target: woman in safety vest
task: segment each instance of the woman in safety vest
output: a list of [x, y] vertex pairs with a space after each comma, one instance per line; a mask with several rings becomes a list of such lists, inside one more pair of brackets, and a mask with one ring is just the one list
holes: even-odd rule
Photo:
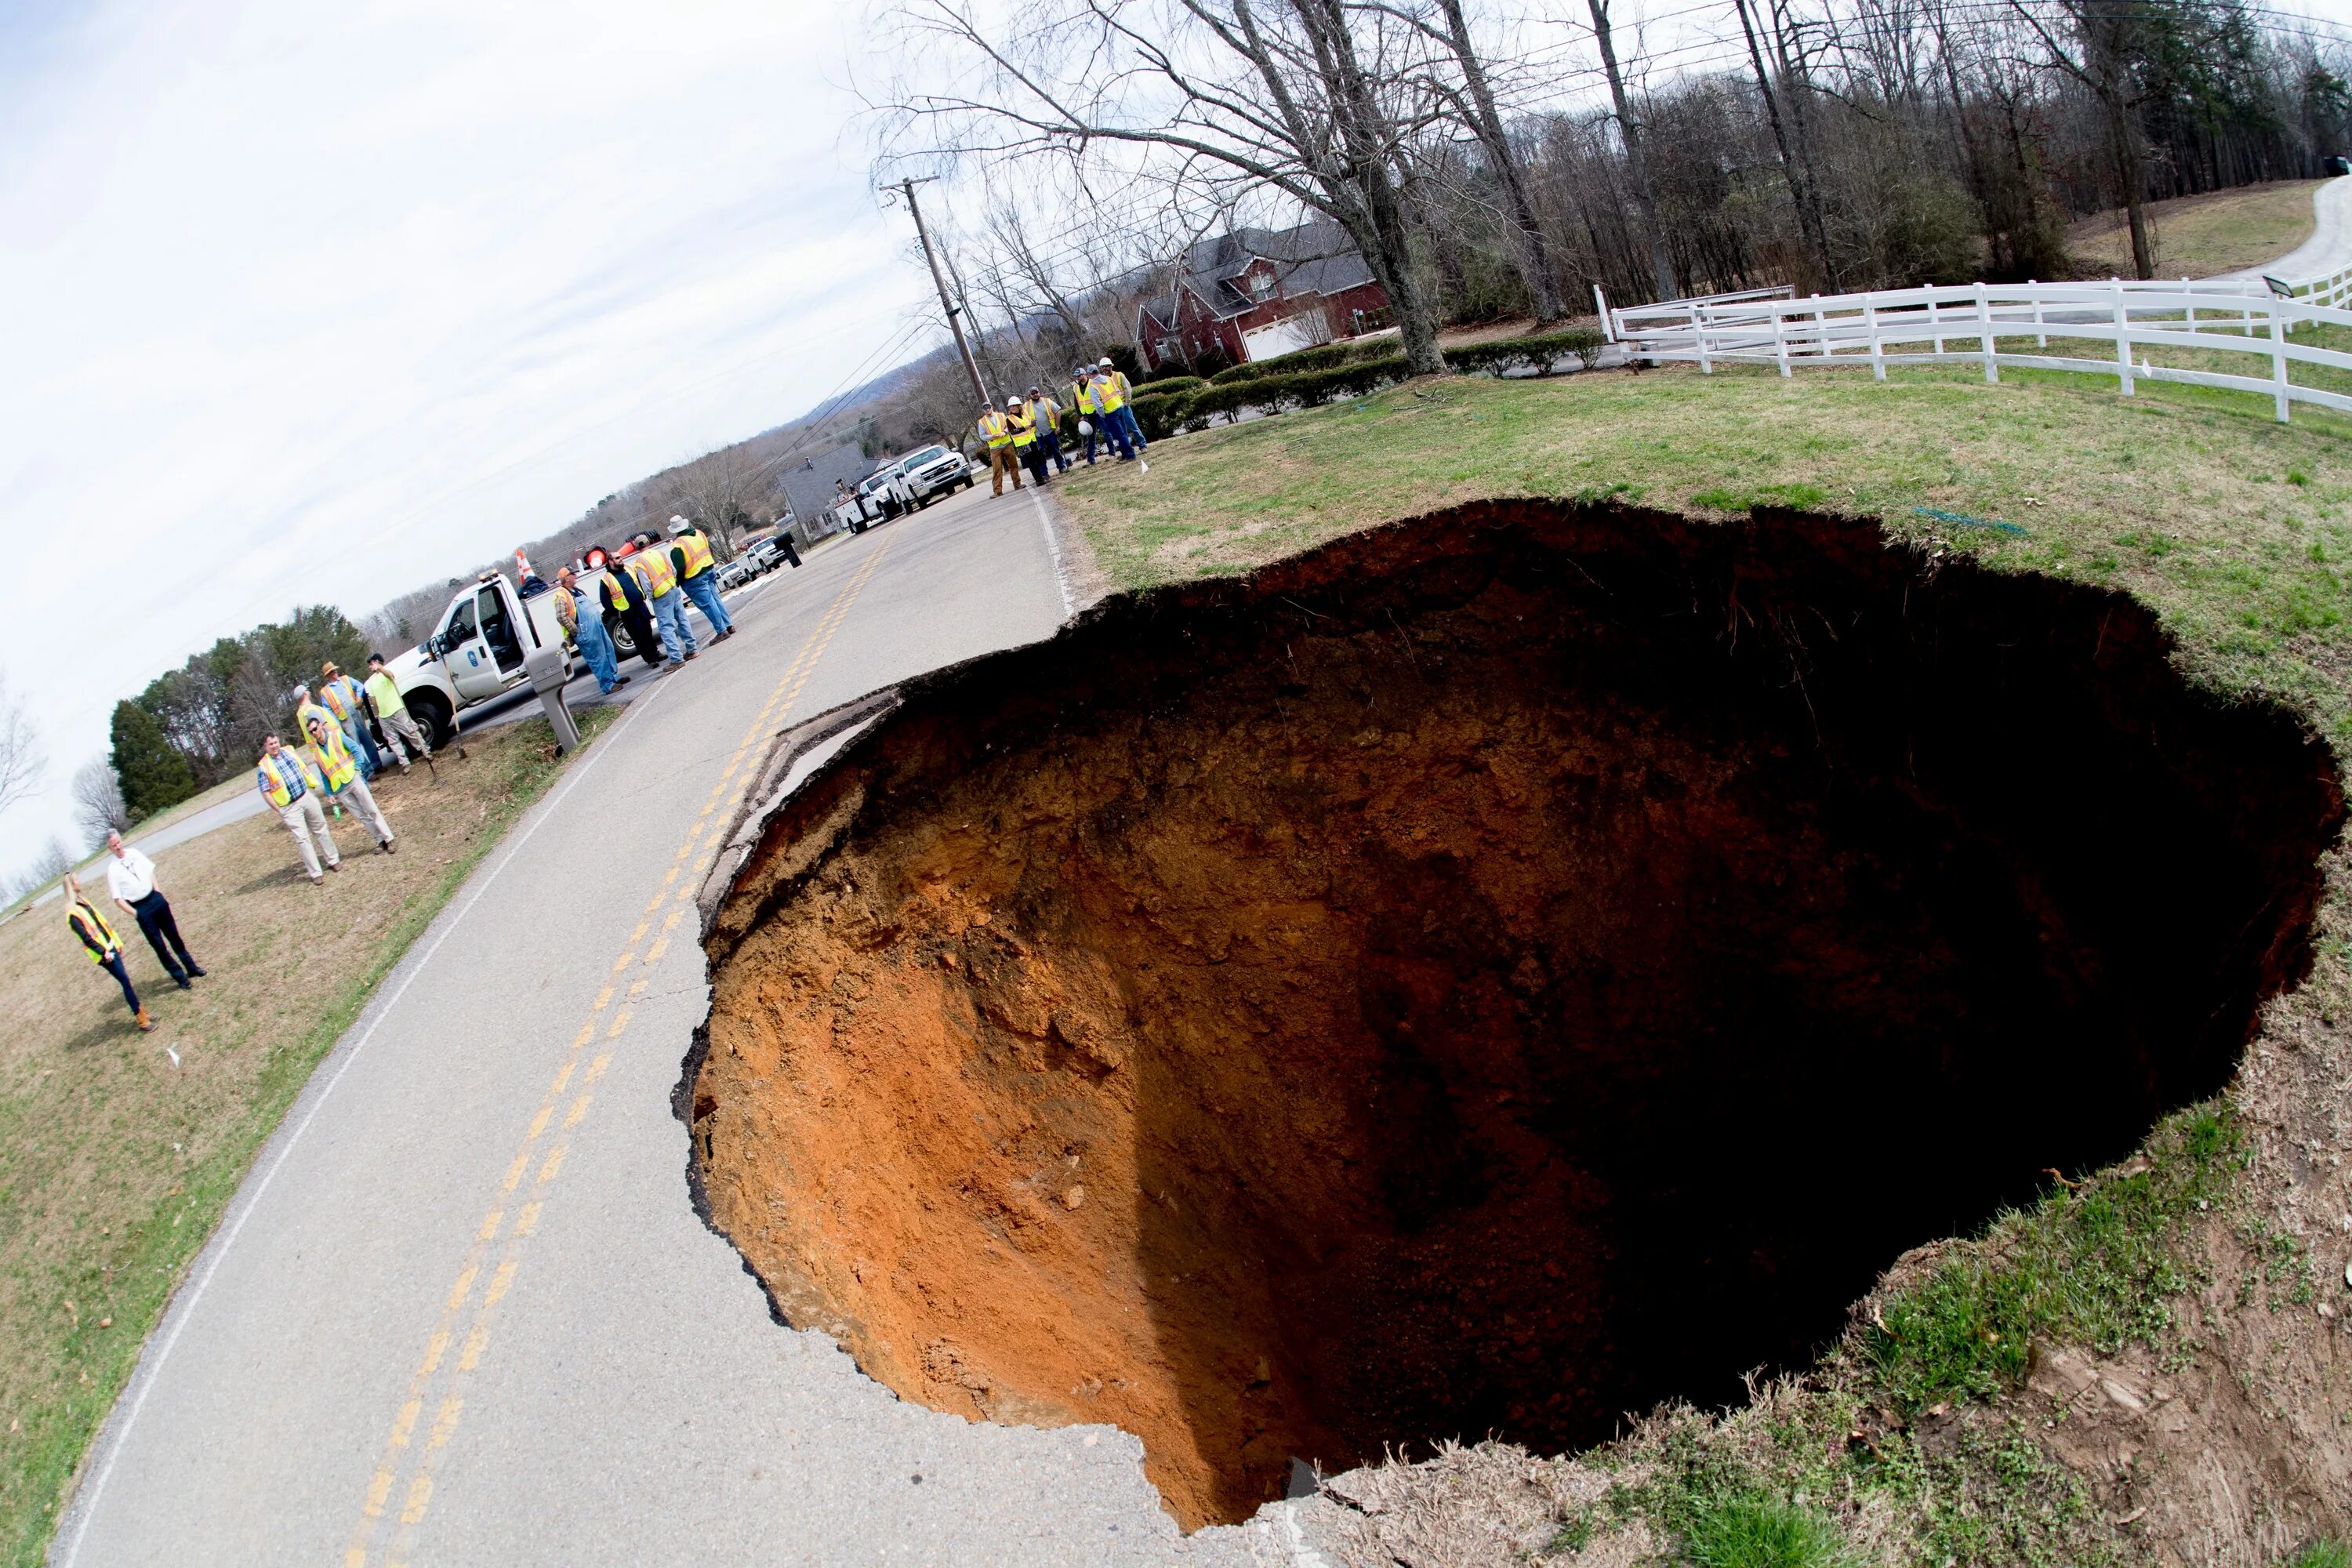
[[1013, 447], [1016, 460], [1025, 464], [1037, 485], [1045, 486], [1049, 477], [1044, 462], [1044, 448], [1037, 443], [1037, 417], [1033, 406], [1017, 396], [1008, 401], [1007, 422], [1013, 432]]
[[120, 941], [108, 921], [85, 897], [78, 879], [69, 873], [63, 879], [68, 925], [94, 962], [117, 980], [139, 1030], [151, 1031], [154, 1026], [128, 977]]

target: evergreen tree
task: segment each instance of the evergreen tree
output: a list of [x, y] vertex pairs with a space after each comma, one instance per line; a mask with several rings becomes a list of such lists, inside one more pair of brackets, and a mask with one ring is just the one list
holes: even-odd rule
[[184, 758], [170, 745], [162, 725], [154, 716], [131, 701], [119, 701], [111, 716], [112, 763], [126, 809], [135, 822], [195, 794], [197, 786]]

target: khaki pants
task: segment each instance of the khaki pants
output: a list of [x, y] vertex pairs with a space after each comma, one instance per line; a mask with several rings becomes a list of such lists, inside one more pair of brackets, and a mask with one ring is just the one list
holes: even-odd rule
[[281, 821], [293, 835], [308, 876], [314, 881], [321, 879], [321, 854], [327, 867], [340, 865], [340, 858], [317, 792], [311, 790], [278, 811]]
[[363, 779], [355, 775], [341, 790], [336, 793], [335, 798], [350, 805], [354, 814], [373, 833], [380, 844], [391, 844], [394, 836]]
[[394, 756], [405, 769], [412, 758], [422, 758], [429, 755], [431, 749], [415, 721], [406, 711], [386, 717], [380, 717], [379, 721]]
[[1020, 466], [1013, 447], [1009, 444], [1003, 447], [992, 447], [988, 448], [991, 462], [992, 493], [997, 496], [1003, 494], [1003, 478], [1007, 471], [1011, 473], [1013, 488], [1017, 491], [1024, 488]]

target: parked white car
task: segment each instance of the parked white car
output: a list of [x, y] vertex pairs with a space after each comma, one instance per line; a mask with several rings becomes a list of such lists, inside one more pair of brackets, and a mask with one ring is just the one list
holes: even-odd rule
[[961, 452], [935, 444], [919, 450], [885, 466], [886, 484], [903, 510], [917, 510], [939, 496], [972, 484], [974, 475]]

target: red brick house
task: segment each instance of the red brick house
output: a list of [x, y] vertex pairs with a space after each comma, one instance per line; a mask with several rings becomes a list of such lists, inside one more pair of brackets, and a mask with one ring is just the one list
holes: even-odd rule
[[1146, 371], [1155, 372], [1172, 361], [1189, 367], [1219, 353], [1232, 363], [1267, 357], [1386, 327], [1391, 320], [1388, 296], [1339, 226], [1326, 219], [1279, 231], [1246, 226], [1192, 246], [1169, 292], [1140, 303], [1135, 337]]

